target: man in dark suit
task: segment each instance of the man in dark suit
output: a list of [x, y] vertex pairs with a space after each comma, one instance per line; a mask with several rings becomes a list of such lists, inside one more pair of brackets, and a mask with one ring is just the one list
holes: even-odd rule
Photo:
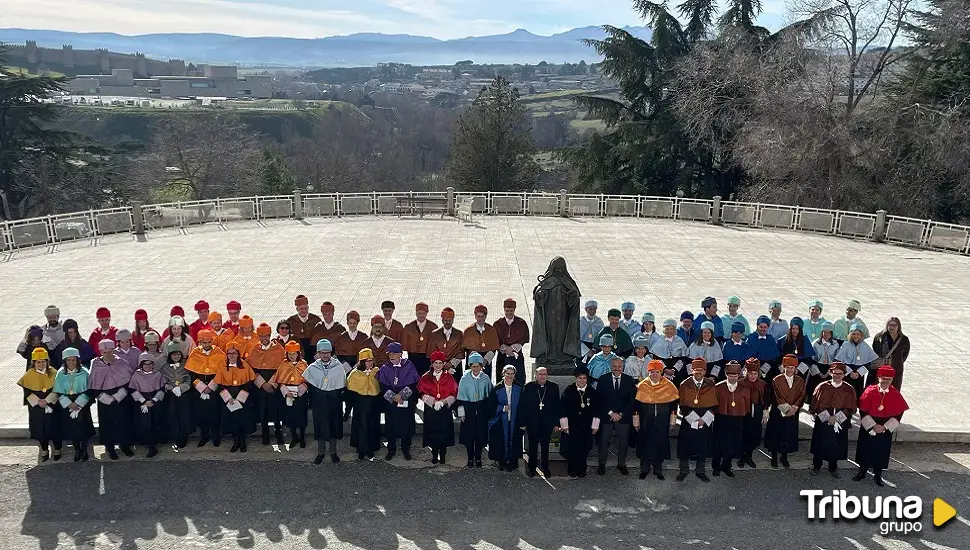
[[534, 477], [537, 466], [546, 478], [551, 477], [551, 473], [548, 467], [548, 460], [550, 437], [554, 430], [558, 430], [560, 414], [559, 409], [560, 391], [558, 385], [547, 380], [548, 373], [546, 367], [537, 367], [535, 381], [526, 384], [523, 390], [517, 414], [520, 425], [525, 428], [528, 439], [528, 458], [527, 473], [528, 477]]
[[633, 378], [623, 373], [623, 359], [615, 356], [611, 361], [611, 372], [600, 377], [596, 389], [596, 401], [601, 421], [601, 438], [600, 442], [597, 473], [601, 476], [605, 474], [610, 442], [614, 432], [617, 436], [618, 444], [618, 469], [622, 475], [628, 475], [628, 470], [625, 464], [628, 448], [628, 443], [636, 389]]

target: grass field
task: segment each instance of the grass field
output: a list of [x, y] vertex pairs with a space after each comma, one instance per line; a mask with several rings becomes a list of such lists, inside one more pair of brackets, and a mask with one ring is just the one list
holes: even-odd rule
[[581, 133], [588, 128], [591, 128], [599, 132], [604, 132], [606, 129], [606, 125], [601, 119], [589, 120], [583, 120], [578, 119], [570, 121], [570, 126]]
[[[6, 72], [24, 74], [28, 76], [40, 76], [35, 74], [31, 74], [26, 68], [15, 66], [4, 65], [3, 68]], [[58, 77], [64, 77], [65, 75], [61, 73], [54, 71], [49, 72], [49, 76], [57, 78]]]
[[566, 97], [583, 94], [588, 91], [581, 89], [575, 89], [573, 90], [564, 90], [540, 93], [522, 97], [522, 101], [540, 101], [542, 100]]

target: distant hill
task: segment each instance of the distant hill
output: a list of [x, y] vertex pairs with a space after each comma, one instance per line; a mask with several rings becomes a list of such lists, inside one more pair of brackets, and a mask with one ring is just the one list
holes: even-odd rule
[[[460, 60], [470, 59], [477, 63], [537, 63], [542, 60], [552, 63], [587, 61], [594, 62], [600, 60], [595, 52], [580, 41], [584, 38], [604, 38], [604, 32], [598, 27], [584, 27], [549, 36], [539, 36], [521, 28], [508, 34], [445, 40], [418, 36], [363, 33], [314, 39], [271, 37], [251, 38], [220, 34], [153, 34], [129, 36], [112, 33], [80, 33], [45, 30], [15, 29], [0, 29], [0, 42], [22, 46], [26, 40], [35, 40], [38, 46], [56, 48], [69, 43], [76, 49], [104, 48], [117, 52], [140, 52], [151, 58], [164, 59], [182, 59], [188, 62], [309, 67], [363, 66], [386, 62], [409, 63], [413, 65], [450, 65]], [[652, 34], [647, 27], [626, 27], [628, 32], [648, 40]]]

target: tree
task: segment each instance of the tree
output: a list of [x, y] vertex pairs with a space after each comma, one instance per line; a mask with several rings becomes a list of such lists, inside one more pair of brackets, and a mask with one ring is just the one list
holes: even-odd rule
[[199, 112], [189, 114], [172, 113], [159, 121], [147, 153], [136, 161], [134, 171], [135, 179], [149, 196], [160, 191], [172, 198], [184, 200], [201, 200], [254, 194], [260, 183], [260, 152], [255, 133], [241, 124], [234, 114]]
[[533, 117], [533, 133], [537, 147], [543, 149], [552, 149], [562, 147], [568, 145], [573, 139], [573, 133], [570, 127], [569, 122], [565, 115], [554, 113], [544, 116], [539, 116]]
[[539, 178], [539, 167], [534, 159], [535, 147], [528, 123], [527, 113], [519, 98], [519, 92], [504, 77], [497, 77], [492, 83], [482, 89], [473, 103], [459, 118], [446, 168], [448, 180], [463, 191], [516, 191], [534, 188]]
[[286, 195], [292, 193], [295, 188], [296, 190], [298, 183], [288, 168], [286, 158], [282, 152], [265, 149], [263, 152], [260, 170], [261, 178], [260, 195]]

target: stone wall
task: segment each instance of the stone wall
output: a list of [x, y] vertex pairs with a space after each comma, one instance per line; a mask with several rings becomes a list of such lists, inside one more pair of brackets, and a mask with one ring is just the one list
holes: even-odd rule
[[142, 78], [154, 76], [186, 76], [186, 63], [182, 60], [173, 59], [166, 61], [145, 58], [144, 54], [139, 53], [131, 54], [111, 52], [105, 49], [85, 50], [76, 50], [70, 45], [65, 45], [61, 48], [38, 47], [35, 41], [28, 41], [23, 45], [8, 45], [10, 64], [25, 68], [32, 72], [39, 72], [44, 69], [63, 73], [69, 76], [80, 74], [111, 74], [111, 69], [128, 69], [133, 71], [136, 77]]

